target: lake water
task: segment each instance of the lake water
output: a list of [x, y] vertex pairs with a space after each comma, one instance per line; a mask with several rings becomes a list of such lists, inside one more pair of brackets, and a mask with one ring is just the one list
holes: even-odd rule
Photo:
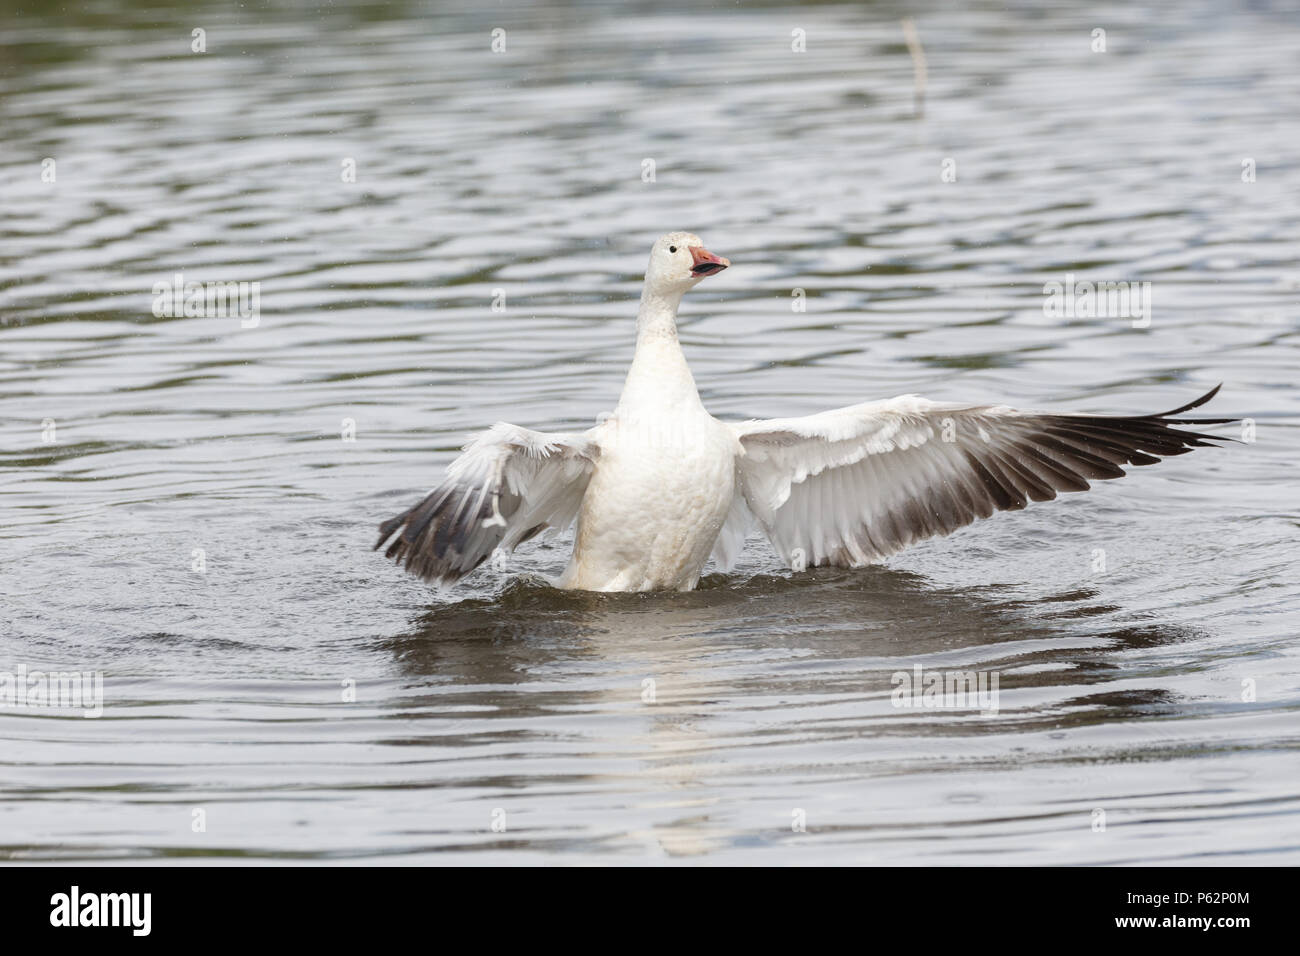
[[[0, 599], [0, 669], [103, 671], [103, 714], [0, 705], [0, 858], [21, 861], [895, 864], [1300, 863], [1300, 673], [1296, 465], [1300, 442], [1300, 23], [1285, 4], [1188, 2], [1175, 9], [999, 3], [776, 6], [544, 3], [467, 13], [419, 3], [302, 5], [271, 13], [228, 2], [205, 10], [107, 1], [11, 16], [0, 45]], [[371, 552], [376, 525], [428, 489], [468, 434], [501, 419], [543, 429], [582, 428], [614, 405], [631, 352], [635, 302], [650, 242], [671, 229], [693, 230], [734, 265], [687, 297], [680, 331], [707, 406], [722, 418], [789, 416], [901, 393], [1115, 414], [1171, 408], [1225, 382], [1209, 412], [1251, 418], [1255, 440], [1206, 450], [918, 546], [877, 569], [790, 574], [756, 537], [736, 569], [687, 594], [607, 596], [550, 591], [528, 576], [561, 569], [568, 542], [525, 545], [502, 572], [485, 567], [450, 592], [438, 593]], [[893, 676], [917, 667], [998, 675], [998, 711], [894, 707]], [[1150, 281], [1150, 320], [1045, 315], [1045, 282]], [[154, 316], [153, 287], [183, 281], [260, 283], [259, 319]], [[923, 116], [899, 18], [914, 15], [929, 67]]]

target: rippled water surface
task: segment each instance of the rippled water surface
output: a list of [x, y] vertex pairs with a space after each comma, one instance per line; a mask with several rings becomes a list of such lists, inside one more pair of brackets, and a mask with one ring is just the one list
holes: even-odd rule
[[[1283, 4], [1074, 7], [990, 4], [699, 5], [493, 4], [473, 13], [422, 4], [140, 6], [111, 1], [11, 16], [0, 43], [0, 597], [0, 668], [102, 670], [104, 715], [0, 706], [0, 859], [186, 861], [897, 863], [1300, 862], [1300, 768], [1296, 481], [1300, 308], [1300, 22]], [[437, 593], [370, 552], [376, 524], [428, 488], [468, 433], [501, 419], [541, 428], [584, 427], [614, 404], [631, 351], [635, 303], [649, 242], [668, 229], [692, 229], [735, 264], [687, 297], [681, 334], [707, 405], [722, 418], [787, 416], [900, 393], [1114, 413], [1171, 408], [1224, 381], [1212, 410], [1253, 419], [1256, 440], [1184, 456], [1089, 492], [993, 519], [864, 571], [786, 572], [761, 539], [751, 539], [738, 568], [685, 595], [558, 594], [528, 576], [561, 568], [567, 542], [525, 545], [503, 572], [484, 567], [452, 593]], [[1152, 322], [1045, 316], [1043, 286], [1067, 277], [1152, 282]], [[998, 674], [998, 713], [893, 707], [891, 676], [914, 667]], [[260, 320], [154, 317], [152, 288], [179, 272], [189, 281], [260, 281]], [[899, 18], [915, 17], [930, 69], [922, 117]]]

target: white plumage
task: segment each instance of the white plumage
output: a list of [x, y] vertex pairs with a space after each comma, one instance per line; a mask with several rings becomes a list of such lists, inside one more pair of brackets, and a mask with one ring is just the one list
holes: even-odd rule
[[578, 520], [573, 555], [557, 586], [598, 591], [693, 589], [710, 555], [722, 569], [730, 568], [755, 521], [791, 566], [861, 566], [881, 559], [922, 538], [949, 532], [978, 518], [1089, 487], [1088, 480], [1120, 477], [1123, 465], [1146, 465], [1222, 438], [1170, 427], [1176, 424], [1222, 424], [1234, 419], [1170, 419], [1211, 399], [1218, 388], [1170, 413], [1122, 417], [1020, 411], [1004, 406], [934, 402], [911, 395], [790, 419], [723, 423], [706, 412], [676, 336], [676, 312], [683, 294], [703, 278], [730, 265], [689, 233], [670, 233], [653, 245], [638, 315], [636, 352], [615, 414], [586, 432], [547, 434], [500, 422], [468, 444], [438, 487], [410, 510], [382, 524], [378, 547], [427, 580], [451, 584], [500, 549], [510, 550], [547, 528], [562, 530]]

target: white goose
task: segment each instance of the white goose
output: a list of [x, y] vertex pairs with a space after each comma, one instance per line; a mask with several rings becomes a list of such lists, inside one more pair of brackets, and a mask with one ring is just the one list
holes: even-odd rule
[[731, 567], [755, 519], [788, 565], [857, 567], [877, 561], [920, 539], [949, 532], [990, 514], [1089, 488], [1088, 480], [1121, 477], [1123, 464], [1146, 465], [1222, 438], [1171, 428], [1172, 424], [1223, 424], [1236, 419], [1169, 419], [1206, 403], [1219, 389], [1168, 413], [1127, 418], [1018, 411], [1006, 406], [934, 402], [910, 395], [794, 418], [726, 424], [705, 410], [677, 337], [676, 313], [684, 292], [731, 263], [707, 251], [698, 236], [679, 231], [659, 238], [652, 249], [639, 309], [635, 355], [613, 416], [581, 433], [544, 433], [500, 422], [468, 443], [439, 486], [413, 508], [382, 524], [376, 549], [389, 542], [386, 554], [426, 580], [449, 585], [477, 567], [498, 548], [509, 550], [544, 530], [578, 525], [570, 563], [555, 585], [595, 591], [690, 590], [711, 555], [723, 570]]

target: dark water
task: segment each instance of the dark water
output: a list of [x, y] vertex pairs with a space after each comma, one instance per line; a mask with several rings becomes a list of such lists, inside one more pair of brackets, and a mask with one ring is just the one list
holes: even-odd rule
[[[1142, 6], [855, 4], [778, 8], [546, 3], [465, 13], [433, 5], [141, 6], [111, 2], [9, 17], [0, 47], [0, 597], [0, 670], [102, 670], [104, 714], [0, 706], [0, 858], [16, 860], [292, 860], [422, 862], [1296, 863], [1300, 858], [1300, 683], [1296, 465], [1300, 417], [1300, 21], [1282, 4], [1189, 3], [1158, 16]], [[1168, 409], [1223, 381], [1213, 410], [1254, 419], [1256, 441], [1197, 453], [917, 548], [876, 569], [788, 574], [757, 538], [734, 571], [689, 594], [612, 596], [554, 593], [526, 577], [563, 566], [565, 543], [525, 546], [503, 573], [484, 568], [453, 593], [437, 594], [370, 553], [375, 525], [430, 485], [468, 432], [502, 419], [541, 428], [583, 427], [613, 405], [631, 350], [635, 298], [650, 241], [669, 229], [692, 229], [735, 265], [687, 298], [681, 333], [708, 406], [723, 418], [795, 415], [899, 393], [1117, 413]], [[891, 676], [917, 666], [998, 674], [999, 712], [895, 708]], [[1067, 277], [1152, 283], [1151, 322], [1045, 316], [1043, 286]], [[152, 288], [180, 271], [187, 280], [260, 282], [260, 320], [154, 317]], [[924, 117], [913, 115], [913, 72], [898, 18], [915, 16], [930, 66]], [[193, 29], [205, 29], [207, 53], [190, 53]]]

